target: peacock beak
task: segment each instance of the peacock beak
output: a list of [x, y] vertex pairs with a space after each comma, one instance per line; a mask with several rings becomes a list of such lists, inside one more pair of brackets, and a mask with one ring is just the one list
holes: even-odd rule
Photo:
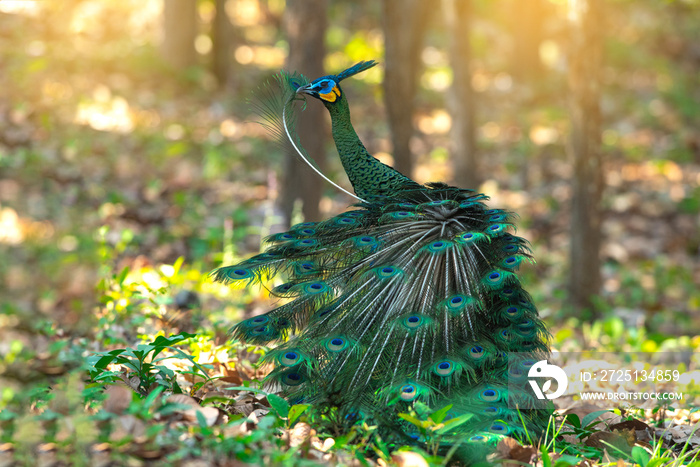
[[310, 95], [314, 96], [314, 92], [312, 89], [313, 83], [309, 83], [309, 84], [297, 88], [296, 92], [297, 94], [301, 93]]

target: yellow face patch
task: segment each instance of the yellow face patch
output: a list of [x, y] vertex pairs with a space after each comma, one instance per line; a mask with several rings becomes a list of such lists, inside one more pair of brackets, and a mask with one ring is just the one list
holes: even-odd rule
[[331, 91], [331, 92], [324, 94], [319, 94], [319, 97], [324, 100], [330, 102], [335, 102], [337, 99], [341, 94], [340, 90], [336, 84], [336, 86], [335, 85]]

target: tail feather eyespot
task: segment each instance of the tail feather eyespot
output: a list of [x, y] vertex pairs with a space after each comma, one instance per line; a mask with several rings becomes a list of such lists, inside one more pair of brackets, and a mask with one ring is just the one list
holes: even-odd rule
[[419, 250], [421, 253], [436, 254], [442, 254], [448, 251], [453, 245], [452, 241], [444, 240], [438, 240], [430, 243]]
[[455, 241], [461, 244], [466, 245], [470, 245], [478, 243], [488, 238], [484, 233], [480, 232], [461, 232], [455, 237]]
[[469, 350], [469, 357], [476, 360], [482, 359], [485, 355], [485, 351], [483, 347], [478, 345], [473, 345]]
[[482, 401], [487, 402], [495, 402], [500, 400], [501, 394], [499, 390], [494, 388], [488, 388], [483, 390], [479, 393], [479, 397]]
[[447, 297], [441, 304], [452, 316], [459, 316], [463, 312], [468, 309], [472, 310], [481, 308], [482, 304], [479, 300], [473, 297], [462, 294], [455, 294]]
[[506, 233], [509, 224], [501, 223], [495, 223], [487, 226], [484, 233], [490, 237], [497, 237]]
[[495, 434], [504, 435], [508, 435], [511, 431], [507, 423], [506, 423], [502, 421], [496, 421], [490, 426], [489, 431]]
[[397, 267], [389, 265], [382, 266], [376, 267], [371, 270], [373, 272], [374, 276], [380, 279], [384, 280], [399, 276], [403, 274], [403, 271]]
[[431, 321], [430, 318], [425, 315], [419, 314], [410, 314], [406, 315], [400, 319], [400, 324], [408, 331], [414, 331], [426, 325]]
[[278, 362], [282, 365], [286, 367], [290, 367], [295, 366], [304, 361], [304, 359], [301, 352], [295, 349], [290, 349], [285, 352], [280, 354], [278, 358]]
[[456, 371], [460, 369], [460, 365], [456, 362], [449, 359], [445, 359], [436, 363], [432, 368], [433, 373], [439, 376], [444, 378], [453, 375]]
[[372, 236], [366, 235], [361, 235], [363, 236], [354, 237], [351, 244], [359, 248], [363, 248], [363, 249], [375, 247], [378, 243], [377, 238]]
[[289, 386], [297, 386], [305, 382], [305, 376], [299, 372], [291, 371], [284, 374], [281, 379], [282, 383]]
[[495, 290], [499, 289], [503, 287], [507, 284], [513, 281], [516, 276], [512, 272], [504, 270], [497, 270], [492, 270], [486, 273], [481, 282], [486, 287], [491, 290]]
[[306, 239], [300, 240], [295, 242], [294, 245], [297, 247], [302, 248], [306, 248], [310, 247], [315, 246], [318, 244], [318, 239], [307, 238]]
[[331, 290], [327, 283], [320, 281], [314, 281], [312, 282], [307, 282], [300, 285], [300, 291], [305, 294], [312, 295], [316, 295], [326, 293]]
[[342, 336], [335, 336], [325, 340], [324, 346], [326, 350], [333, 353], [337, 353], [342, 352], [347, 349], [348, 349], [350, 345], [350, 341], [346, 338]]
[[410, 402], [428, 395], [430, 391], [429, 389], [421, 384], [412, 381], [408, 381], [404, 383], [393, 387], [390, 391], [394, 393], [393, 401], [399, 401]]

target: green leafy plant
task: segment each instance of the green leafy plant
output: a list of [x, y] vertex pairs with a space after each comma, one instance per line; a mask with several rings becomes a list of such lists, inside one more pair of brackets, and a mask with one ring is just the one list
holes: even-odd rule
[[[139, 345], [135, 348], [123, 348], [95, 354], [88, 358], [88, 369], [91, 379], [96, 382], [108, 382], [113, 383], [119, 381], [125, 382], [134, 376], [138, 380], [133, 384], [128, 384], [142, 395], [146, 395], [156, 386], [161, 386], [176, 393], [183, 393], [175, 378], [176, 372], [160, 363], [168, 359], [178, 358], [188, 360], [205, 380], [209, 380], [205, 366], [201, 365], [190, 355], [173, 346], [196, 335], [183, 332], [174, 336], [167, 337], [159, 335], [153, 342]], [[126, 368], [126, 372], [108, 370], [109, 364], [116, 364]], [[167, 349], [171, 351], [171, 355], [161, 357], [157, 356]]]
[[428, 407], [423, 404], [416, 404], [409, 413], [400, 413], [399, 417], [415, 426], [420, 434], [420, 439], [424, 441], [429, 450], [433, 455], [437, 455], [441, 445], [442, 436], [466, 422], [474, 415], [466, 414], [459, 417], [448, 418], [449, 412], [452, 407], [451, 404], [444, 407], [438, 410], [433, 411]]
[[565, 435], [573, 435], [580, 439], [583, 439], [588, 437], [595, 433], [601, 431], [595, 427], [600, 424], [603, 420], [595, 420], [603, 414], [609, 412], [609, 410], [600, 410], [588, 414], [581, 419], [575, 414], [569, 414], [565, 416], [565, 422], [571, 431], [563, 432], [560, 434]]
[[267, 399], [270, 405], [280, 418], [285, 419], [287, 423], [287, 427], [291, 428], [297, 420], [310, 406], [309, 404], [299, 404], [291, 405], [283, 398], [274, 394], [268, 394]]

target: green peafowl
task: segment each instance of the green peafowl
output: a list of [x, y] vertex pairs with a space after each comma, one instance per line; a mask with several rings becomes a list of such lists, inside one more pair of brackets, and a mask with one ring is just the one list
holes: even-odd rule
[[398, 415], [422, 404], [436, 410], [447, 407], [448, 430], [442, 430], [444, 446], [461, 443], [461, 448], [473, 453], [505, 436], [537, 436], [546, 425], [550, 412], [534, 408], [532, 397], [525, 389], [528, 369], [537, 361], [547, 358], [549, 335], [529, 295], [522, 287], [515, 273], [522, 262], [532, 260], [527, 241], [512, 234], [514, 214], [486, 206], [486, 195], [440, 183], [418, 184], [370, 155], [352, 127], [348, 102], [339, 82], [377, 64], [373, 60], [356, 64], [343, 72], [309, 81], [301, 75], [279, 74], [278, 82], [287, 96], [280, 121], [278, 107], [264, 103], [260, 113], [277, 123], [273, 130], [289, 139], [298, 151], [298, 139], [289, 132], [289, 102], [308, 95], [320, 100], [330, 112], [333, 140], [359, 203], [352, 209], [322, 222], [297, 224], [286, 232], [270, 236], [267, 250], [237, 265], [222, 267], [213, 273], [218, 281], [246, 285], [265, 282], [279, 274], [287, 281], [271, 289], [271, 295], [289, 300], [275, 309], [237, 324], [232, 331], [234, 337], [250, 344], [280, 344], [264, 357], [276, 366], [266, 379], [268, 387], [277, 388], [292, 402], [336, 407], [343, 419], [367, 421], [378, 426], [384, 440], [422, 442], [418, 428]]

